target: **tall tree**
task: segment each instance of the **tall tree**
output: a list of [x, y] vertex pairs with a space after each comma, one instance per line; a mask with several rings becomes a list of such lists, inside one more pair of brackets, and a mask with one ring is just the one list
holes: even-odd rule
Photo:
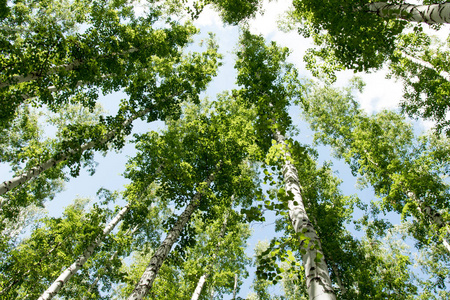
[[[145, 118], [148, 122], [160, 119], [164, 120], [168, 116], [176, 117], [179, 113], [179, 106], [183, 100], [198, 101], [198, 94], [205, 89], [207, 84], [216, 73], [219, 63], [220, 56], [217, 52], [217, 45], [211, 38], [207, 42], [207, 48], [205, 52], [187, 54], [177, 59], [159, 59], [154, 66], [154, 77], [165, 75], [157, 81], [155, 77], [151, 85], [147, 80], [134, 82], [132, 86], [126, 89], [131, 95], [129, 100], [122, 100], [122, 104], [117, 115], [112, 117], [101, 118], [98, 124], [90, 126], [86, 124], [71, 124], [65, 127], [61, 135], [62, 141], [44, 155], [40, 155], [37, 161], [44, 161], [36, 166], [31, 166], [35, 160], [28, 162], [28, 170], [24, 172], [18, 172], [19, 175], [0, 184], [0, 195], [7, 192], [35, 177], [39, 176], [42, 172], [56, 168], [60, 169], [66, 164], [73, 169], [72, 175], [76, 175], [79, 171], [81, 158], [92, 158], [94, 150], [107, 150], [110, 145], [119, 150], [124, 144], [124, 139], [131, 131], [132, 122], [139, 118]], [[192, 76], [194, 72], [196, 76]]]
[[[63, 218], [47, 218], [40, 220], [38, 224], [41, 228], [33, 230], [30, 238], [22, 240], [15, 249], [4, 255], [4, 261], [1, 267], [4, 275], [1, 294], [11, 296], [28, 294], [36, 298], [46, 290], [50, 284], [54, 282], [51, 288], [41, 297], [48, 298], [58, 292], [59, 296], [70, 298], [94, 297], [98, 299], [108, 299], [112, 294], [101, 292], [99, 285], [108, 288], [124, 279], [120, 270], [122, 263], [120, 259], [129, 255], [133, 248], [140, 243], [148, 243], [153, 245], [155, 239], [159, 239], [160, 218], [164, 216], [165, 208], [155, 195], [155, 188], [152, 184], [145, 191], [139, 190], [139, 195], [134, 194], [137, 190], [131, 185], [126, 188], [126, 199], [129, 203], [125, 208], [116, 207], [115, 212], [99, 207], [117, 200], [119, 193], [111, 193], [102, 189], [98, 196], [105, 199], [98, 203], [88, 212], [86, 208], [87, 199], [78, 200], [66, 209]], [[122, 224], [117, 233], [113, 234], [109, 232], [116, 224], [123, 220]], [[148, 218], [147, 223], [135, 218], [138, 213], [141, 218]], [[139, 227], [133, 225], [140, 223]], [[107, 222], [110, 215], [111, 221]], [[129, 226], [134, 226], [130, 231]]]
[[100, 89], [104, 95], [129, 86], [145, 79], [150, 85], [157, 80], [151, 68], [161, 59], [179, 57], [182, 50], [196, 30], [192, 25], [181, 25], [169, 20], [166, 26], [158, 26], [157, 21], [165, 21], [157, 4], [150, 5], [148, 15], [137, 16], [130, 1], [62, 1], [49, 0], [38, 2], [25, 0], [12, 4], [8, 17], [0, 21], [2, 50], [1, 52], [0, 95], [3, 107], [0, 117], [2, 127], [6, 127], [19, 104], [32, 97], [36, 97], [33, 102], [41, 104], [48, 104], [50, 108], [56, 109], [68, 100], [92, 107], [98, 97]]
[[[371, 185], [376, 193], [382, 200], [377, 210], [394, 211], [401, 215], [405, 221], [411, 215], [414, 219], [408, 231], [417, 241], [416, 246], [422, 251], [434, 251], [433, 257], [440, 259], [439, 264], [447, 266], [449, 252], [448, 185], [445, 180], [448, 169], [448, 159], [447, 150], [449, 145], [447, 139], [430, 135], [415, 138], [411, 125], [407, 124], [400, 115], [390, 112], [384, 112], [371, 116], [365, 115], [359, 108], [350, 91], [344, 92], [329, 88], [318, 89], [310, 98], [310, 109], [306, 114], [314, 129], [320, 131], [315, 135], [318, 140], [333, 147], [337, 157], [345, 159], [355, 174], [361, 175], [360, 183], [364, 186]], [[431, 267], [429, 270], [441, 272]], [[435, 278], [442, 278], [436, 274]]]
[[432, 62], [425, 59], [428, 63], [426, 68], [423, 64], [417, 65], [417, 61], [411, 61], [409, 53], [422, 52], [423, 44], [413, 42], [404, 47], [405, 35], [411, 40], [411, 35], [418, 35], [416, 42], [423, 39], [425, 26], [437, 30], [442, 27], [436, 23], [448, 23], [448, 18], [445, 13], [450, 7], [448, 3], [435, 3], [423, 2], [418, 5], [414, 3], [368, 1], [364, 0], [346, 1], [313, 1], [293, 0], [294, 7], [285, 23], [289, 29], [296, 29], [305, 37], [311, 37], [316, 47], [308, 49], [304, 59], [315, 76], [322, 76], [333, 81], [337, 78], [335, 72], [344, 69], [351, 69], [357, 71], [366, 71], [379, 70], [384, 66], [389, 65], [393, 73], [402, 79], [405, 85], [404, 101], [402, 105], [403, 110], [411, 116], [428, 118], [438, 122], [437, 129], [450, 132], [445, 114], [450, 110], [450, 106], [448, 102], [448, 78], [442, 77], [442, 71], [448, 71], [445, 52], [437, 49], [439, 55], [435, 56]]
[[[209, 104], [205, 102], [201, 107], [189, 106], [185, 108], [183, 118], [169, 123], [167, 131], [162, 135], [153, 132], [139, 136], [137, 148], [141, 151], [130, 163], [131, 167], [127, 176], [137, 182], [144, 182], [153, 176], [161, 185], [161, 197], [175, 202], [175, 207], [179, 208], [186, 205], [183, 213], [170, 223], [172, 226], [165, 239], [154, 253], [147, 268], [128, 299], [142, 299], [149, 291], [161, 266], [174, 244], [180, 236], [194, 211], [199, 210], [213, 218], [214, 214], [210, 209], [213, 203], [229, 207], [231, 195], [235, 195], [241, 205], [247, 205], [241, 201], [252, 196], [247, 189], [243, 190], [239, 181], [245, 182], [253, 179], [239, 178], [247, 175], [242, 171], [244, 159], [257, 150], [253, 143], [255, 139], [249, 121], [250, 113], [242, 109], [227, 95], [220, 95], [216, 102]], [[179, 243], [183, 245], [193, 238], [190, 234], [185, 234]]]
[[401, 35], [397, 42], [397, 48], [389, 66], [390, 71], [390, 75], [401, 80], [404, 85], [404, 92], [403, 96], [404, 100], [401, 104], [402, 109], [409, 115], [413, 117], [419, 116], [423, 118], [431, 120], [436, 123], [435, 128], [438, 133], [443, 132], [450, 134], [450, 123], [446, 117], [450, 109], [448, 93], [450, 88], [449, 47], [449, 42], [440, 40], [435, 36], [431, 36], [419, 31]]
[[[219, 232], [223, 227], [223, 217], [212, 220], [204, 220], [201, 214], [195, 213], [190, 223], [195, 233], [195, 243], [188, 245], [182, 249], [174, 249], [161, 268], [150, 292], [147, 297], [151, 299], [171, 299], [175, 297], [187, 299], [194, 295], [199, 282], [204, 282], [202, 292], [198, 294], [199, 299], [209, 299], [212, 288], [216, 297], [220, 297], [233, 291], [235, 272], [239, 272], [242, 279], [247, 273], [243, 269], [248, 262], [245, 252], [245, 241], [249, 237], [250, 231], [247, 224], [242, 224], [242, 216], [232, 211], [227, 219], [227, 228], [221, 238]], [[142, 273], [153, 252], [140, 251], [134, 258], [133, 262], [127, 270], [130, 282], [120, 290], [120, 295], [127, 295], [132, 289], [134, 284]], [[205, 272], [209, 272], [209, 276], [205, 276]], [[220, 213], [223, 208], [218, 208]], [[207, 279], [202, 281], [202, 277]]]
[[125, 205], [117, 214], [105, 227], [101, 233], [96, 237], [92, 243], [88, 245], [81, 256], [77, 258], [75, 262], [63, 271], [61, 274], [39, 298], [41, 300], [48, 299], [52, 299], [59, 291], [63, 286], [87, 261], [91, 256], [98, 245], [103, 241], [106, 236], [110, 234], [117, 224], [121, 221], [125, 214], [129, 211], [130, 205]]
[[377, 195], [383, 198], [383, 207], [388, 210], [394, 210], [406, 217], [411, 214], [420, 220], [427, 220], [437, 227], [440, 233], [436, 237], [444, 238], [444, 243], [448, 245], [448, 224], [447, 213], [449, 187], [443, 178], [447, 173], [448, 156], [444, 151], [449, 147], [448, 139], [431, 135], [414, 138], [412, 126], [406, 123], [402, 117], [392, 112], [382, 112], [370, 117], [360, 110], [352, 95], [350, 89], [342, 93], [334, 89], [329, 88], [317, 89], [315, 94], [310, 97], [310, 108], [306, 114], [313, 128], [319, 131], [316, 135], [317, 140], [333, 146], [338, 157], [343, 158], [349, 163], [355, 175], [360, 174], [365, 182], [373, 186]]
[[[241, 39], [241, 47], [237, 54], [238, 58], [236, 65], [238, 72], [237, 82], [244, 88], [238, 92], [243, 102], [255, 106], [258, 116], [254, 125], [266, 153], [276, 157], [280, 161], [276, 165], [282, 173], [286, 192], [289, 196], [288, 204], [289, 212], [289, 217], [300, 244], [299, 250], [302, 254], [302, 261], [305, 272], [306, 284], [310, 299], [335, 299], [331, 281], [317, 232], [306, 211], [297, 170], [294, 164], [294, 159], [291, 153], [292, 149], [291, 143], [283, 137], [293, 124], [286, 109], [291, 102], [299, 101], [302, 94], [302, 88], [296, 70], [289, 64], [285, 63], [288, 53], [288, 49], [278, 47], [273, 41], [271, 45], [266, 46], [262, 37], [252, 35], [245, 31]], [[270, 154], [268, 149], [272, 140], [274, 145]]]
[[[328, 54], [337, 59], [338, 63], [344, 67], [360, 71], [380, 68], [385, 61], [390, 59], [395, 49], [396, 40], [409, 23], [404, 20], [427, 23], [428, 19], [426, 13], [409, 12], [408, 9], [418, 9], [417, 5], [365, 1], [365, 0], [339, 2], [335, 1], [321, 2], [293, 0], [294, 9], [291, 14], [292, 20], [297, 23], [293, 26], [299, 25], [299, 32], [308, 37], [313, 37], [316, 44], [322, 47], [318, 50], [310, 50], [325, 60]], [[432, 12], [439, 4], [430, 4], [428, 12]], [[422, 19], [412, 19], [420, 15]], [[443, 4], [447, 10], [448, 4]], [[428, 23], [439, 23], [438, 18], [435, 22]], [[428, 9], [424, 6], [420, 8]]]
[[107, 216], [107, 211], [99, 208], [91, 210], [90, 212], [84, 212], [84, 208], [87, 203], [86, 199], [79, 199], [72, 205], [67, 208], [62, 218], [45, 218], [40, 221], [40, 227], [33, 231], [30, 237], [19, 244], [16, 248], [5, 255], [1, 265], [2, 271], [2, 292], [3, 296], [12, 298], [19, 297], [33, 297], [37, 298], [47, 284], [47, 278], [51, 278], [55, 272], [59, 273], [62, 266], [68, 263], [72, 257], [75, 257], [81, 253], [86, 245], [92, 242], [93, 239], [99, 232], [100, 225]]

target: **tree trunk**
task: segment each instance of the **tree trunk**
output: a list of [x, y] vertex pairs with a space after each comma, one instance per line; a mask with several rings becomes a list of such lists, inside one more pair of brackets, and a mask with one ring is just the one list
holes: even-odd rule
[[436, 71], [441, 77], [450, 82], [450, 73], [443, 70], [438, 70], [429, 62], [423, 60], [419, 58], [413, 56], [404, 52], [402, 52], [402, 55], [406, 58], [415, 63], [423, 67]]
[[[133, 291], [127, 299], [130, 300], [139, 300], [144, 298], [150, 290], [158, 272], [173, 245], [178, 239], [183, 229], [189, 220], [192, 214], [200, 203], [202, 192], [197, 192], [184, 211], [178, 218], [177, 222], [174, 225], [151, 259], [150, 262]], [[206, 181], [208, 188], [215, 177], [211, 174]]]
[[368, 10], [368, 12], [374, 13], [381, 17], [404, 19], [411, 22], [421, 22], [429, 24], [450, 23], [450, 3], [448, 2], [438, 4], [422, 5], [406, 4], [408, 3], [400, 4], [392, 4], [385, 2], [371, 2], [373, 3], [366, 4], [364, 8]]
[[235, 279], [233, 291], [233, 298], [231, 299], [235, 300], [236, 298], [237, 287], [238, 281], [238, 274], [235, 274]]
[[199, 280], [195, 290], [192, 296], [191, 300], [198, 300], [200, 296], [202, 290], [204, 286], [209, 275], [209, 273], [206, 273], [202, 275]]
[[94, 250], [102, 241], [114, 228], [129, 210], [131, 204], [128, 204], [116, 215], [104, 229], [102, 234], [99, 235], [88, 247], [81, 257], [80, 257], [58, 277], [53, 283], [37, 300], [45, 300], [52, 299], [59, 291], [62, 287], [84, 264], [90, 257], [93, 254]]
[[289, 151], [283, 135], [278, 130], [273, 133], [276, 142], [284, 147], [284, 161], [282, 171], [285, 183], [286, 193], [293, 193], [293, 200], [288, 200], [289, 216], [295, 231], [299, 236], [300, 242], [300, 251], [302, 255], [303, 266], [305, 271], [306, 285], [310, 300], [336, 300], [328, 270], [324, 257], [319, 237], [318, 237], [313, 225], [309, 219], [303, 203], [297, 170], [293, 164], [291, 155]]
[[[20, 175], [15, 177], [10, 180], [4, 181], [0, 186], [0, 195], [5, 194], [5, 193], [39, 175], [43, 172], [47, 170], [61, 162], [66, 160], [72, 155], [76, 153], [81, 153], [94, 147], [97, 145], [101, 145], [107, 142], [117, 133], [118, 129], [114, 129], [107, 133], [104, 138], [99, 141], [92, 141], [82, 145], [79, 149], [74, 150], [72, 149], [60, 155], [59, 158], [52, 158], [41, 164], [25, 172]], [[131, 123], [138, 118], [143, 116], [150, 111], [148, 108], [137, 113], [122, 123], [123, 127], [127, 126]], [[7, 202], [4, 200], [0, 199], [0, 208]]]

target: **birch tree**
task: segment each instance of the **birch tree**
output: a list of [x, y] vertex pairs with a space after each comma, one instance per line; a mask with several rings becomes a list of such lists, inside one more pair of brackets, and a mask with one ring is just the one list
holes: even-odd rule
[[270, 146], [267, 141], [273, 141], [274, 146], [278, 149], [279, 166], [285, 186], [285, 190], [289, 197], [288, 204], [290, 220], [300, 244], [298, 249], [302, 254], [302, 262], [304, 267], [306, 284], [310, 299], [336, 299], [330, 277], [317, 232], [306, 211], [297, 170], [295, 166], [289, 145], [284, 137], [291, 125], [291, 120], [287, 112], [287, 107], [291, 101], [299, 101], [302, 94], [301, 87], [296, 70], [290, 65], [285, 62], [289, 51], [285, 48], [280, 48], [274, 42], [269, 46], [265, 46], [263, 38], [251, 35], [245, 31], [240, 41], [241, 47], [237, 54], [238, 59], [235, 67], [238, 71], [237, 81], [243, 88], [239, 94], [243, 101], [256, 107], [258, 114], [255, 124], [259, 136], [266, 143], [262, 145], [267, 153]]
[[337, 60], [337, 67], [339, 66], [360, 71], [380, 68], [384, 62], [390, 60], [396, 47], [396, 41], [405, 28], [409, 27], [409, 22], [420, 22], [412, 25], [419, 30], [423, 24], [448, 23], [443, 11], [449, 8], [448, 3], [418, 5], [406, 3], [400, 3], [357, 1], [335, 2], [293, 1], [294, 8], [290, 15], [295, 25], [291, 23], [292, 27], [298, 27], [299, 32], [307, 37], [313, 37], [316, 45], [321, 47], [317, 50], [310, 49], [311, 53], [320, 57], [325, 61], [331, 61], [326, 57], [330, 55]]
[[436, 50], [444, 55], [436, 56], [432, 63], [425, 58], [425, 64], [417, 64], [417, 60], [409, 54], [417, 52], [418, 45], [414, 43], [409, 43], [410, 49], [404, 46], [405, 36], [417, 35], [421, 36], [416, 42], [426, 36], [424, 29], [440, 30], [442, 22], [448, 24], [445, 11], [449, 9], [448, 3], [406, 3], [359, 1], [327, 1], [323, 2], [311, 1], [293, 1], [293, 10], [288, 13], [288, 17], [284, 20], [285, 30], [295, 29], [305, 37], [311, 37], [316, 47], [308, 49], [304, 59], [314, 76], [322, 77], [330, 81], [336, 81], [336, 72], [345, 69], [349, 69], [360, 72], [379, 70], [388, 64], [393, 73], [404, 81], [405, 91], [402, 107], [405, 112], [414, 117], [418, 116], [433, 120], [438, 123], [437, 130], [448, 128], [445, 112], [449, 110], [447, 98], [448, 90], [448, 80], [441, 76], [446, 71], [445, 52], [436, 47]]
[[[155, 251], [143, 275], [128, 298], [133, 299], [142, 299], [149, 291], [162, 264], [182, 232], [189, 229], [184, 227], [189, 223], [192, 214], [197, 210], [203, 211], [208, 215], [215, 215], [209, 210], [212, 203], [224, 205], [229, 207], [231, 194], [235, 194], [243, 205], [242, 199], [249, 199], [248, 189], [244, 190], [239, 189], [242, 184], [236, 184], [241, 179], [244, 183], [246, 178], [238, 178], [243, 173], [242, 169], [244, 160], [251, 153], [257, 150], [254, 146], [254, 138], [247, 113], [239, 108], [227, 95], [222, 95], [216, 102], [209, 104], [205, 102], [201, 107], [189, 106], [184, 109], [184, 118], [169, 123], [167, 131], [161, 136], [156, 133], [148, 133], [139, 137], [137, 147], [140, 151], [130, 164], [130, 169], [127, 176], [137, 182], [144, 180], [148, 180], [149, 176], [155, 176], [155, 180], [161, 184], [160, 196], [168, 201], [173, 200], [176, 208], [185, 207], [180, 215], [170, 220], [171, 228], [166, 238]], [[180, 248], [194, 238], [188, 234], [184, 234], [178, 243]]]
[[[245, 253], [245, 241], [249, 236], [250, 232], [247, 224], [242, 223], [242, 216], [232, 211], [227, 222], [227, 229], [223, 237], [219, 237], [219, 232], [224, 225], [222, 216], [216, 220], [203, 220], [201, 214], [195, 213], [191, 220], [192, 228], [195, 238], [193, 245], [188, 245], [181, 250], [173, 249], [160, 271], [147, 298], [155, 299], [172, 299], [176, 297], [187, 299], [192, 298], [199, 282], [204, 282], [202, 292], [198, 294], [199, 299], [209, 299], [211, 287], [213, 288], [215, 297], [222, 297], [233, 292], [236, 272], [240, 273], [238, 281], [246, 277], [245, 267], [249, 261]], [[126, 270], [129, 282], [136, 282], [143, 271], [152, 254], [151, 250], [146, 254], [141, 250], [134, 258], [132, 264]], [[121, 288], [120, 295], [127, 295], [132, 288], [131, 283]], [[215, 207], [220, 211], [223, 209]], [[209, 275], [205, 276], [206, 271]], [[203, 277], [207, 279], [202, 281]]]
[[[419, 219], [427, 220], [441, 232], [435, 237], [442, 236], [446, 245], [448, 226], [446, 207], [448, 207], [447, 201], [448, 185], [442, 177], [448, 172], [446, 166], [448, 158], [442, 151], [448, 147], [448, 140], [442, 137], [426, 136], [415, 139], [411, 126], [407, 124], [401, 116], [391, 112], [382, 112], [372, 117], [366, 116], [360, 109], [349, 92], [341, 94], [335, 90], [324, 88], [311, 97], [311, 109], [308, 113], [308, 118], [311, 122], [313, 128], [318, 130], [317, 139], [334, 147], [338, 157], [344, 158], [350, 165], [355, 174], [361, 174], [363, 182], [373, 186], [377, 195], [383, 198], [383, 208], [396, 211], [404, 216], [412, 215]], [[345, 122], [346, 126], [340, 126], [341, 122]], [[325, 121], [330, 127], [326, 128]]]
[[242, 281], [247, 275], [245, 267], [249, 262], [249, 260], [244, 252], [246, 240], [249, 238], [250, 230], [247, 224], [241, 222], [242, 216], [229, 208], [223, 211], [223, 216], [212, 222], [197, 222], [196, 228], [198, 239], [194, 247], [186, 253], [189, 258], [186, 262], [183, 267], [189, 279], [190, 278], [199, 280], [192, 282], [195, 289], [191, 289], [192, 295], [191, 299], [206, 299], [212, 295], [220, 298], [227, 294], [236, 293], [235, 285]]
[[402, 109], [410, 116], [415, 118], [420, 117], [431, 120], [437, 124], [434, 127], [438, 134], [442, 132], [449, 135], [449, 122], [447, 119], [447, 114], [450, 109], [448, 101], [448, 92], [450, 88], [449, 52], [449, 46], [448, 41], [441, 41], [435, 36], [430, 36], [422, 32], [415, 32], [413, 33], [404, 34], [397, 40], [397, 49], [394, 53], [394, 56], [389, 65], [390, 75], [402, 81], [404, 85], [404, 89], [403, 100], [401, 104]]
[[[192, 25], [182, 25], [169, 21], [166, 28], [155, 25], [158, 20], [164, 21], [164, 17], [159, 18], [161, 11], [157, 4], [150, 5], [148, 14], [141, 17], [136, 15], [131, 2], [125, 1], [121, 2], [107, 1], [100, 2], [78, 1], [74, 2], [49, 0], [44, 2], [24, 1], [12, 4], [7, 18], [0, 20], [0, 26], [2, 33], [2, 61], [0, 91], [3, 107], [1, 115], [1, 127], [7, 126], [13, 116], [16, 109], [26, 99], [37, 97], [31, 101], [41, 104], [47, 104], [52, 110], [69, 101], [79, 102], [91, 108], [97, 100], [100, 90], [105, 95], [136, 83], [136, 76], [142, 80], [147, 75], [150, 81], [156, 80], [150, 70], [155, 62], [162, 58], [179, 57], [182, 50], [196, 30]], [[79, 30], [83, 26], [87, 26], [87, 30]]]
[[[115, 211], [100, 208], [99, 205], [117, 201], [119, 194], [103, 190], [99, 192], [99, 197], [104, 199], [95, 205], [91, 211], [85, 211], [87, 200], [78, 200], [66, 209], [63, 218], [48, 218], [38, 221], [46, 225], [32, 232], [31, 237], [20, 242], [15, 249], [4, 254], [5, 261], [2, 267], [5, 276], [3, 284], [2, 295], [32, 295], [37, 297], [45, 291], [42, 298], [52, 298], [57, 292], [60, 297], [72, 298], [93, 297], [100, 299], [107, 299], [111, 297], [111, 293], [100, 292], [100, 285], [104, 288], [111, 288], [123, 279], [123, 275], [120, 271], [122, 263], [120, 259], [129, 255], [132, 250], [137, 244], [144, 243], [154, 244], [154, 240], [159, 239], [160, 235], [160, 219], [164, 216], [166, 209], [155, 195], [155, 185], [150, 185], [145, 191], [137, 190], [131, 185], [126, 188], [128, 205], [122, 208], [117, 207]], [[117, 233], [111, 235], [110, 231], [122, 220], [122, 223]], [[141, 218], [150, 218], [145, 223], [135, 217], [138, 213]], [[135, 227], [130, 231], [129, 226]], [[139, 195], [134, 194], [139, 191]], [[110, 215], [111, 219], [107, 222]], [[135, 226], [137, 222], [139, 227]]]
[[[68, 105], [58, 114], [49, 114], [44, 118], [43, 114], [30, 107], [24, 107], [12, 125], [11, 130], [2, 130], [3, 138], [0, 144], [2, 151], [0, 158], [4, 167], [8, 167], [15, 173], [21, 173], [24, 168], [28, 168], [49, 156], [66, 138], [64, 132], [67, 132], [69, 124], [83, 128], [96, 125], [99, 117], [102, 113], [102, 109], [98, 106], [92, 113], [78, 105]], [[66, 177], [62, 166], [56, 166], [42, 177], [32, 180], [22, 187], [2, 196], [0, 205], [1, 209], [1, 228], [8, 223], [14, 223], [21, 214], [27, 210], [26, 206], [42, 206], [45, 200], [52, 200], [59, 191], [63, 188]], [[91, 156], [79, 157], [79, 164], [92, 169], [94, 165]], [[43, 129], [45, 123], [42, 118], [55, 127], [55, 135], [46, 136]], [[2, 231], [2, 243], [6, 240]]]
[[[48, 170], [55, 168], [60, 169], [66, 164], [73, 170], [72, 175], [77, 175], [80, 168], [80, 158], [87, 160], [92, 159], [94, 150], [105, 151], [111, 146], [118, 150], [123, 147], [125, 138], [131, 130], [132, 122], [139, 118], [144, 118], [149, 122], [159, 119], [163, 120], [170, 116], [176, 117], [179, 113], [179, 104], [187, 100], [198, 102], [198, 94], [205, 89], [207, 84], [216, 73], [219, 63], [220, 56], [217, 52], [217, 46], [211, 38], [204, 53], [192, 53], [184, 55], [182, 59], [177, 61], [170, 59], [162, 59], [155, 63], [153, 77], [166, 76], [157, 80], [153, 78], [153, 85], [146, 79], [137, 80], [133, 85], [127, 88], [131, 96], [128, 100], [123, 100], [117, 116], [111, 117], [102, 117], [96, 126], [81, 126], [77, 124], [72, 124], [63, 129], [61, 136], [62, 142], [57, 145], [55, 150], [51, 151], [44, 156], [39, 157], [38, 161], [44, 161], [37, 165], [31, 166], [35, 160], [28, 161], [28, 171], [20, 172], [17, 176], [0, 184], [0, 195], [7, 192]], [[198, 75], [192, 78], [192, 72]], [[142, 99], [152, 99], [146, 102]], [[1, 204], [6, 204], [5, 198]]]
[[75, 201], [74, 205], [68, 207], [62, 218], [46, 218], [40, 221], [41, 227], [34, 230], [30, 238], [22, 242], [15, 249], [4, 255], [5, 258], [2, 263], [3, 274], [2, 279], [2, 293], [3, 297], [38, 297], [47, 284], [45, 279], [51, 277], [56, 272], [60, 272], [61, 265], [63, 265], [70, 261], [71, 257], [76, 257], [84, 250], [85, 246], [92, 242], [99, 232], [100, 224], [106, 217], [106, 211], [99, 209], [94, 209], [88, 213], [83, 213], [84, 208], [87, 203], [86, 199]]

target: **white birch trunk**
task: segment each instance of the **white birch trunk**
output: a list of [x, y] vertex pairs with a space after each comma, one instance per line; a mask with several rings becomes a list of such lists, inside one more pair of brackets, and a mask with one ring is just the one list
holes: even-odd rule
[[[144, 298], [150, 290], [158, 272], [163, 263], [170, 251], [173, 245], [178, 239], [183, 229], [189, 220], [192, 214], [199, 205], [202, 194], [201, 192], [197, 192], [178, 219], [164, 240], [151, 258], [150, 262], [133, 291], [127, 299], [130, 300], [139, 300]], [[209, 187], [215, 175], [210, 175], [206, 182], [208, 187]]]
[[[83, 64], [83, 60], [74, 60], [72, 63], [60, 65], [61, 66], [56, 66], [49, 68], [47, 72], [43, 74], [39, 72], [32, 72], [28, 74], [24, 75], [19, 75], [13, 76], [9, 82], [0, 82], [0, 89], [6, 87], [13, 85], [31, 81], [38, 79], [38, 78], [54, 74], [61, 70], [67, 71], [71, 71]], [[120, 53], [113, 53], [110, 55], [115, 55], [119, 54], [119, 55], [131, 53], [138, 51], [138, 48], [132, 48], [128, 50]]]
[[95, 248], [100, 245], [103, 240], [114, 228], [120, 221], [128, 211], [130, 207], [130, 204], [128, 204], [116, 215], [104, 229], [102, 234], [101, 234], [92, 242], [81, 256], [56, 279], [53, 283], [37, 300], [48, 300], [53, 298], [59, 291], [62, 287], [84, 264], [90, 257], [93, 253]]
[[25, 75], [17, 75], [12, 77], [10, 82], [4, 82], [0, 83], [0, 88], [6, 87], [11, 85], [20, 84], [20, 83], [32, 81], [44, 76], [51, 75], [59, 71], [60, 70], [70, 71], [82, 64], [81, 60], [76, 60], [71, 63], [58, 66], [50, 68], [45, 74], [41, 74], [40, 72], [33, 72], [29, 74]]
[[413, 22], [420, 22], [429, 24], [450, 23], [450, 2], [440, 3], [442, 4], [419, 5], [403, 3], [405, 4], [393, 4], [385, 2], [371, 2], [373, 3], [366, 4], [364, 8], [370, 12], [378, 15], [381, 17], [390, 17], [402, 19]]
[[[88, 143], [82, 145], [79, 149], [75, 150], [72, 149], [63, 154], [58, 158], [52, 158], [41, 164], [25, 172], [20, 175], [15, 177], [0, 184], [0, 195], [5, 194], [5, 193], [39, 175], [45, 171], [56, 165], [61, 162], [66, 160], [72, 155], [76, 153], [81, 153], [94, 147], [97, 145], [103, 144], [107, 142], [119, 131], [115, 129], [106, 134], [102, 140], [98, 141], [92, 141]], [[137, 113], [122, 123], [123, 127], [127, 126], [135, 120], [150, 111], [148, 108]], [[6, 202], [2, 198], [0, 202], [0, 209]]]
[[235, 279], [233, 291], [233, 298], [231, 299], [235, 300], [236, 298], [237, 287], [238, 281], [238, 274], [235, 274]]
[[291, 192], [294, 196], [293, 200], [289, 200], [288, 204], [289, 210], [289, 216], [296, 234], [300, 234], [300, 251], [302, 254], [302, 261], [305, 272], [306, 284], [310, 300], [336, 300], [327, 265], [325, 261], [319, 237], [318, 237], [313, 225], [310, 221], [306, 212], [302, 198], [299, 180], [298, 176], [298, 172], [292, 162], [291, 154], [287, 148], [284, 136], [278, 130], [274, 134], [275, 141], [284, 147], [285, 155], [282, 170], [285, 183], [286, 193]]
[[6, 199], [0, 196], [0, 212], [1, 210], [1, 209], [3, 206], [7, 201]]
[[422, 66], [423, 67], [436, 71], [438, 74], [446, 80], [450, 82], [450, 73], [447, 72], [442, 70], [440, 71], [439, 71], [430, 63], [419, 58], [417, 58], [411, 55], [404, 52], [402, 52], [402, 55], [406, 58], [412, 61], [412, 62]]
[[198, 282], [195, 290], [191, 298], [191, 300], [198, 300], [205, 284], [209, 274], [208, 273], [204, 273], [200, 278]]
[[[437, 212], [435, 210], [428, 206], [423, 206], [425, 207], [418, 207], [419, 211], [423, 214], [424, 214], [430, 218], [434, 224], [436, 224], [439, 229], [446, 227], [446, 231], [448, 235], [448, 228], [446, 223], [442, 220], [442, 216]], [[445, 237], [442, 237], [442, 241], [444, 246], [450, 254], [450, 245], [448, 241]]]

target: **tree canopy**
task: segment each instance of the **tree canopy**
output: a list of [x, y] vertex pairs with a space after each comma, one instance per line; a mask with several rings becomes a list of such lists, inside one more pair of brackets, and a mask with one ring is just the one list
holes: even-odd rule
[[[444, 2], [405, 3], [357, 0], [333, 1], [292, 0], [278, 3], [287, 9], [278, 22], [291, 41], [275, 41], [276, 27], [266, 37], [254, 29], [268, 1], [218, 0], [181, 0], [142, 1], [122, 0], [64, 1], [0, 0], [0, 277], [0, 299], [292, 299], [325, 300], [346, 299], [447, 299], [450, 295], [450, 195], [449, 116], [450, 79], [448, 41], [436, 36], [448, 29], [450, 5]], [[388, 78], [402, 83], [403, 99], [389, 98], [390, 108], [368, 110], [362, 100], [365, 83], [360, 77], [351, 78], [345, 86], [332, 85], [351, 69], [363, 77], [370, 72], [382, 72]], [[297, 39], [305, 51], [284, 46]], [[204, 16], [215, 16], [222, 28], [205, 21]], [[428, 132], [420, 127], [432, 120]], [[104, 166], [110, 171], [98, 176]]]

